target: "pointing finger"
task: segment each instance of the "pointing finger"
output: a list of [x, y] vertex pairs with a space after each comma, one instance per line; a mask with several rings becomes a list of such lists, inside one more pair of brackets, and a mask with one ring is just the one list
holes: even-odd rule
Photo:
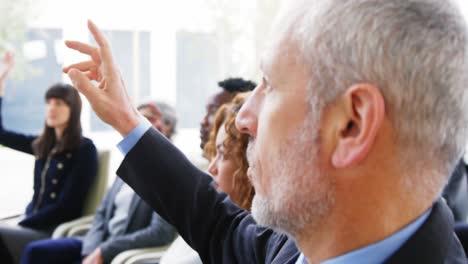
[[110, 66], [114, 65], [113, 64], [113, 59], [110, 46], [107, 40], [104, 35], [98, 28], [91, 20], [88, 20], [88, 27], [94, 38], [99, 47], [101, 53], [102, 59]]

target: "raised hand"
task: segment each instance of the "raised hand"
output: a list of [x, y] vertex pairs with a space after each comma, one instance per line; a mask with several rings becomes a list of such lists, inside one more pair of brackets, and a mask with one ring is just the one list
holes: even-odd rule
[[15, 60], [14, 55], [11, 51], [7, 51], [0, 62], [0, 96], [4, 96], [4, 90], [5, 84], [7, 77], [13, 68], [15, 63]]
[[[77, 63], [64, 68], [63, 71], [68, 74], [74, 85], [88, 100], [99, 118], [116, 129], [121, 134], [125, 136], [134, 128], [137, 126], [142, 117], [132, 104], [130, 98], [127, 93], [124, 81], [118, 68], [114, 61], [110, 47], [108, 42], [100, 30], [90, 21], [88, 21], [88, 27], [98, 45], [97, 47], [84, 43], [76, 41], [66, 41], [65, 44], [70, 48], [90, 56], [90, 60]], [[95, 86], [91, 81], [97, 81], [99, 85]]]

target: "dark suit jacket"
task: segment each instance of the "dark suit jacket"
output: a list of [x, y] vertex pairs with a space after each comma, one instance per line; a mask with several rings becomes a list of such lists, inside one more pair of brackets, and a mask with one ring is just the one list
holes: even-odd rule
[[[32, 200], [27, 207], [25, 211], [25, 219], [18, 223], [22, 226], [37, 229], [50, 229], [61, 223], [72, 220], [81, 216], [84, 204], [84, 200], [97, 174], [97, 169], [98, 165], [96, 148], [91, 140], [83, 137], [80, 146], [76, 149], [67, 153], [53, 155], [49, 162], [45, 159], [36, 159], [34, 170], [34, 192]], [[0, 144], [19, 151], [29, 154], [34, 155], [32, 145], [37, 136], [31, 136], [7, 130], [2, 126], [2, 116], [0, 115]], [[1, 112], [2, 99], [0, 96], [0, 112]], [[46, 173], [42, 175], [44, 169]], [[10, 175], [10, 177], [15, 177], [15, 175]]]
[[443, 192], [443, 196], [453, 213], [456, 222], [466, 222], [468, 215], [468, 191], [467, 168], [465, 163], [462, 158], [457, 165], [448, 182]]
[[[150, 129], [127, 155], [117, 173], [123, 179], [164, 218], [174, 225], [182, 236], [199, 254], [204, 263], [295, 263], [300, 253], [293, 240], [270, 229], [258, 226], [250, 214], [237, 207], [225, 194], [218, 193], [210, 184], [211, 178], [196, 168], [168, 141], [154, 129]], [[387, 263], [466, 263], [466, 258], [460, 245], [453, 232], [452, 214], [443, 201], [439, 200], [434, 205], [432, 212], [427, 220], [421, 227], [397, 252], [388, 259]]]
[[84, 256], [88, 255], [98, 247], [100, 247], [103, 255], [104, 263], [110, 263], [113, 258], [119, 253], [126, 250], [147, 247], [163, 246], [169, 243], [175, 238], [176, 234], [175, 228], [165, 221], [157, 214], [143, 201], [135, 194], [132, 199], [129, 210], [129, 214], [126, 222], [124, 235], [116, 237], [109, 238], [108, 224], [114, 214], [115, 206], [114, 207], [115, 198], [124, 182], [116, 176], [116, 179], [111, 187], [107, 192], [97, 211], [91, 228], [83, 239], [82, 254]]

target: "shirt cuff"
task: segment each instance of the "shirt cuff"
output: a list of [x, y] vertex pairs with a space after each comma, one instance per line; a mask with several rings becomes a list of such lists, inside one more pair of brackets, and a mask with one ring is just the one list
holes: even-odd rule
[[142, 120], [122, 141], [121, 140], [117, 146], [121, 153], [125, 156], [127, 155], [130, 150], [134, 147], [141, 138], [152, 126], [150, 122], [145, 118], [142, 118]]

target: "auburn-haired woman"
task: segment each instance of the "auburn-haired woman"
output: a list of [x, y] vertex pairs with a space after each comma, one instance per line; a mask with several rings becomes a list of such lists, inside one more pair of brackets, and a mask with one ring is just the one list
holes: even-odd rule
[[[217, 190], [227, 193], [233, 202], [243, 209], [250, 211], [252, 201], [254, 194], [254, 189], [249, 180], [247, 174], [248, 164], [246, 156], [246, 152], [248, 143], [248, 135], [239, 132], [235, 126], [235, 120], [238, 112], [250, 93], [240, 93], [229, 103], [222, 105], [216, 113], [208, 141], [205, 146], [205, 156], [211, 161], [207, 171], [212, 175], [215, 186]], [[202, 263], [197, 253], [187, 245], [181, 237], [178, 237], [163, 256], [160, 262], [162, 264], [189, 264]]]
[[231, 103], [223, 105], [217, 112], [214, 121], [213, 127], [210, 133], [209, 140], [205, 147], [205, 155], [211, 161], [208, 170], [214, 180], [217, 189], [228, 194], [233, 202], [243, 209], [250, 211], [252, 201], [254, 194], [254, 189], [247, 176], [248, 163], [246, 153], [249, 136], [238, 131], [235, 125], [235, 120], [238, 112], [250, 93], [241, 93], [234, 98]]
[[[31, 201], [26, 208], [24, 218], [15, 226], [0, 225], [0, 258], [3, 263], [18, 263], [25, 245], [29, 242], [49, 236], [55, 227], [59, 224], [81, 216], [87, 193], [97, 173], [97, 153], [96, 148], [91, 140], [82, 136], [82, 132], [80, 120], [81, 110], [81, 99], [76, 89], [69, 85], [60, 83], [52, 86], [48, 89], [45, 95], [46, 109], [44, 130], [39, 136], [31, 136], [7, 130], [3, 126], [2, 117], [0, 113], [0, 144], [7, 147], [35, 156], [34, 179], [34, 193]], [[13, 54], [7, 53], [2, 60], [7, 67], [7, 71], [0, 73], [0, 111], [1, 109], [6, 77], [14, 64]]]

